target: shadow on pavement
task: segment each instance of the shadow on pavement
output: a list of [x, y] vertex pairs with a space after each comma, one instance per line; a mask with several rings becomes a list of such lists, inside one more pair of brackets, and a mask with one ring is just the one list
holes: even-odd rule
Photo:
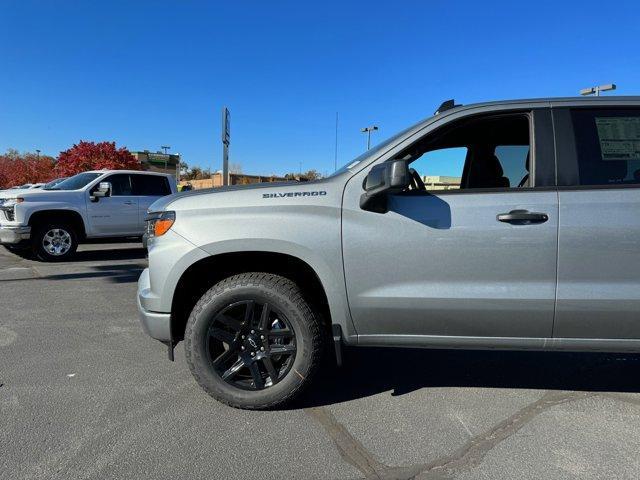
[[56, 281], [69, 280], [104, 278], [108, 281], [114, 283], [132, 283], [137, 281], [145, 265], [139, 264], [116, 264], [112, 265], [102, 265], [89, 267], [91, 271], [80, 272], [64, 273], [25, 278], [5, 279], [0, 279], [0, 282], [18, 282], [38, 280], [52, 280]]
[[146, 250], [141, 247], [133, 247], [127, 248], [88, 250], [78, 251], [68, 263], [95, 261], [116, 260], [141, 259], [145, 258]]
[[357, 399], [388, 391], [395, 397], [424, 388], [451, 387], [466, 387], [613, 392], [640, 392], [640, 385], [637, 379], [640, 366], [640, 355], [629, 354], [487, 351], [440, 350], [363, 347], [348, 349], [344, 366], [340, 368], [326, 368], [295, 407], [308, 407], [328, 405]]

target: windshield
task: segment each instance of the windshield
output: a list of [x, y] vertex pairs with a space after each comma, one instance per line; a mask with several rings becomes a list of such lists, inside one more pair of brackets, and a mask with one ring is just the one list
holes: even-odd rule
[[86, 173], [81, 173], [74, 176], [70, 177], [51, 187], [47, 186], [44, 187], [45, 190], [74, 190], [81, 189], [93, 180], [102, 175], [102, 173], [88, 172], [84, 172]]
[[51, 188], [65, 180], [66, 180], [67, 177], [63, 177], [61, 178], [55, 179], [45, 184], [42, 188], [46, 190], [47, 189], [51, 189]]
[[350, 170], [367, 158], [376, 156], [383, 153], [387, 148], [414, 127], [412, 126], [402, 131], [379, 144], [376, 145], [337, 170], [330, 175], [330, 177], [337, 176]]

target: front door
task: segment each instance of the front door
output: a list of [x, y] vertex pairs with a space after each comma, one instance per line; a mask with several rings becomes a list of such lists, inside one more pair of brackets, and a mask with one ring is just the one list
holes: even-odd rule
[[[92, 236], [125, 236], [142, 235], [138, 218], [138, 198], [133, 195], [130, 174], [112, 174], [100, 181], [111, 183], [112, 188], [110, 196], [97, 199], [97, 201], [91, 201], [87, 198], [87, 207], [90, 231]], [[89, 191], [89, 195], [93, 192]]]
[[559, 235], [558, 294], [554, 338], [640, 339], [640, 106], [633, 108], [588, 108], [560, 109], [554, 112], [557, 129], [560, 220]]
[[[416, 176], [413, 189], [388, 197], [387, 213], [366, 212], [359, 207], [364, 171], [350, 180], [345, 191], [343, 212], [343, 253], [349, 306], [356, 329], [363, 340], [373, 340], [379, 335], [420, 336], [511, 337], [545, 338], [552, 335], [555, 302], [558, 213], [557, 191], [541, 188], [549, 179], [543, 175], [554, 162], [549, 122], [542, 122], [532, 156], [533, 112], [475, 119], [471, 122], [457, 122], [419, 140], [394, 158], [407, 158]], [[548, 111], [535, 113], [549, 119]]]

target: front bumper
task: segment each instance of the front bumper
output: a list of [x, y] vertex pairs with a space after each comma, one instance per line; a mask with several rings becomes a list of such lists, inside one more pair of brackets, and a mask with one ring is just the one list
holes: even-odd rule
[[29, 226], [18, 226], [0, 225], [0, 244], [17, 244], [23, 241], [30, 239], [31, 227]]
[[137, 303], [140, 321], [144, 332], [153, 338], [166, 343], [171, 344], [171, 328], [170, 313], [165, 313], [149, 311], [144, 307], [147, 303], [148, 299], [152, 296], [150, 286], [149, 270], [147, 267], [142, 273], [138, 281]]

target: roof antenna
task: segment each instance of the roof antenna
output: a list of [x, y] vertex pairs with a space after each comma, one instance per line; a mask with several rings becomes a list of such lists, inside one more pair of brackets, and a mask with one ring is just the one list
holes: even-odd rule
[[434, 113], [434, 115], [437, 115], [443, 112], [451, 109], [460, 105], [456, 105], [454, 99], [450, 99], [443, 102]]

